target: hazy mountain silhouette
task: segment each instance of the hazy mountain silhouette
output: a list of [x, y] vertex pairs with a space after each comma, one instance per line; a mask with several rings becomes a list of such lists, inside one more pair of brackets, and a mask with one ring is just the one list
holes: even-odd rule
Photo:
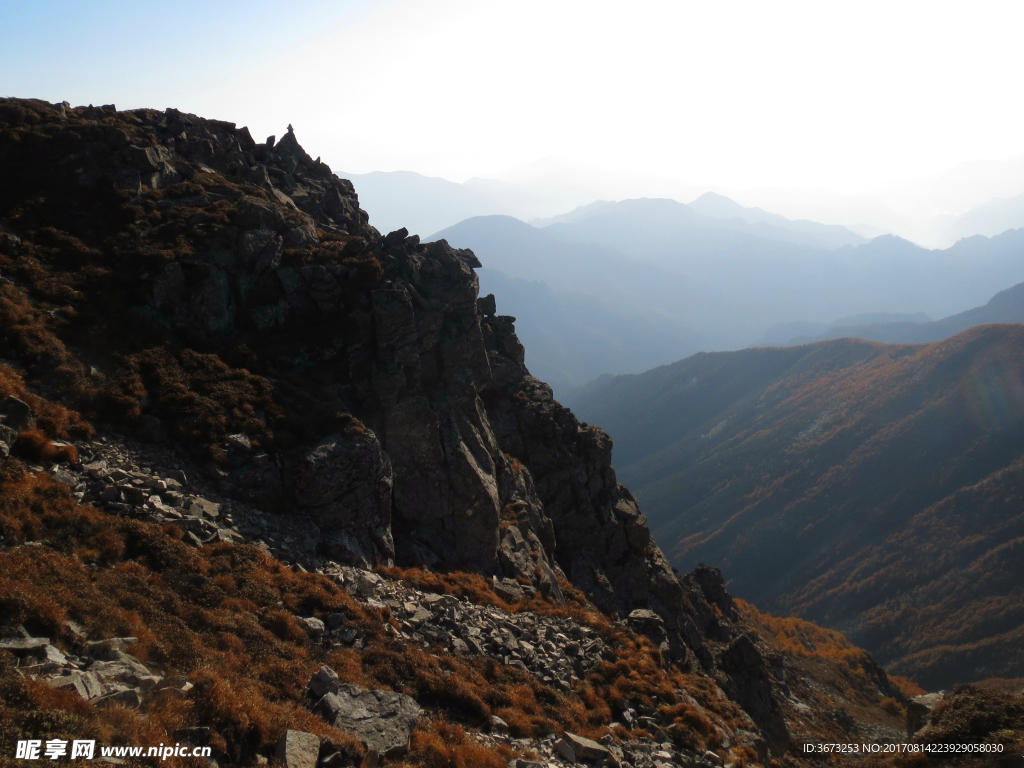
[[386, 232], [405, 227], [413, 234], [423, 236], [470, 217], [511, 212], [504, 204], [475, 189], [443, 179], [424, 176], [415, 172], [397, 171], [393, 172], [374, 172], [366, 174], [341, 174], [352, 181], [364, 209], [368, 210], [379, 228]]
[[618, 219], [631, 219], [637, 222], [688, 229], [734, 230], [749, 233], [765, 239], [776, 240], [832, 249], [847, 245], [866, 244], [866, 239], [843, 227], [823, 225], [808, 221], [790, 221], [784, 217], [757, 209], [745, 208], [724, 196], [709, 191], [688, 205], [668, 198], [642, 198], [615, 202], [599, 201], [578, 208], [566, 214], [531, 222], [536, 226], [580, 223], [595, 217]]
[[[473, 217], [432, 236], [447, 239], [453, 246], [472, 248], [486, 267], [529, 282], [544, 282], [553, 292], [592, 296], [594, 305], [670, 328], [686, 337], [689, 352], [736, 349], [755, 344], [783, 344], [795, 336], [824, 334], [836, 317], [880, 313], [907, 315], [914, 319], [949, 316], [983, 303], [1003, 287], [1024, 281], [1024, 230], [1013, 230], [995, 238], [971, 237], [944, 251], [931, 251], [890, 235], [876, 238], [869, 243], [830, 250], [766, 237], [714, 221], [675, 201], [641, 199], [586, 205], [539, 228], [506, 216]], [[663, 364], [678, 358], [680, 346], [662, 348], [651, 334], [641, 333], [630, 342], [640, 358]], [[536, 374], [548, 380], [567, 381], [563, 372], [542, 366]], [[779, 324], [791, 324], [775, 337], [766, 339], [766, 331]], [[596, 347], [590, 350], [596, 360], [608, 357]], [[549, 302], [551, 297], [536, 297], [537, 302]], [[520, 287], [518, 302], [528, 288]], [[501, 301], [501, 285], [494, 291]]]
[[924, 312], [933, 317], [949, 315], [983, 303], [998, 290], [1024, 280], [1024, 263], [1019, 256], [1024, 240], [1024, 231], [1009, 232], [994, 238], [968, 238], [943, 251], [928, 250], [895, 236], [881, 236], [862, 246], [847, 246], [832, 250], [768, 238], [754, 232], [701, 226], [708, 220], [672, 200], [629, 200], [594, 208], [593, 214], [576, 222], [554, 224], [544, 228], [565, 242], [597, 244], [617, 250], [627, 257], [679, 273], [722, 292], [738, 303], [737, 318], [742, 317], [746, 306], [757, 307], [757, 313], [748, 315], [751, 334], [747, 343], [759, 338], [773, 323], [800, 320], [827, 322], [838, 316], [866, 312]]
[[954, 242], [965, 237], [976, 235], [994, 236], [1011, 229], [1024, 227], [1024, 193], [1011, 197], [995, 198], [975, 206], [966, 212], [956, 217], [948, 217], [936, 226], [940, 238], [948, 242]]
[[821, 340], [848, 337], [892, 343], [924, 343], [942, 340], [974, 326], [995, 323], [1024, 323], [1024, 282], [998, 293], [985, 305], [935, 321], [923, 322], [919, 319], [912, 322], [872, 319], [861, 324], [852, 321], [869, 319], [862, 316], [835, 321], [825, 332], [813, 336], [798, 336], [790, 339], [789, 345], [803, 344]]
[[551, 385], [557, 396], [602, 374], [643, 371], [659, 363], [668, 354], [684, 356], [699, 348], [690, 331], [680, 323], [643, 314], [629, 314], [604, 304], [590, 295], [554, 291], [544, 283], [511, 277], [497, 270], [485, 268], [478, 270], [481, 295], [492, 293], [500, 297], [498, 305], [502, 313], [515, 316], [517, 332], [526, 349], [526, 364], [530, 371]]
[[856, 334], [841, 333], [837, 335], [830, 333], [834, 329], [880, 324], [903, 323], [913, 324], [930, 322], [931, 318], [926, 313], [862, 313], [841, 318], [826, 324], [809, 321], [793, 321], [772, 326], [755, 346], [786, 346], [808, 342], [796, 340], [802, 338], [810, 341], [823, 340], [829, 338], [840, 338]]
[[571, 209], [592, 198], [584, 195], [488, 179], [474, 178], [461, 184], [408, 171], [378, 172], [363, 174], [341, 174], [352, 181], [361, 203], [383, 232], [393, 231], [403, 227], [422, 237], [475, 216], [504, 214], [527, 220]]
[[790, 348], [762, 348], [698, 355], [636, 375], [604, 377], [565, 398], [580, 418], [602, 425], [614, 439], [613, 459], [618, 475], [639, 498], [661, 545], [679, 569], [701, 561], [722, 563], [734, 593], [772, 611], [795, 614], [843, 631], [894, 670], [935, 688], [960, 680], [997, 676], [1018, 677], [1024, 672], [1024, 598], [1019, 589], [1024, 573], [1024, 387], [1024, 325], [986, 325], [931, 345], [888, 345], [846, 338]]
[[[549, 228], [536, 228], [511, 217], [495, 216], [470, 219], [434, 235], [458, 247], [480, 248], [482, 291], [495, 293], [502, 311], [516, 316], [528, 350], [528, 365], [533, 374], [552, 384], [558, 395], [567, 387], [579, 386], [602, 372], [636, 372], [663, 361], [675, 351], [676, 357], [723, 344], [741, 346], [746, 329], [733, 321], [727, 300], [710, 287], [664, 269], [637, 263], [615, 250], [600, 245], [567, 243], [553, 236]], [[612, 354], [599, 327], [611, 332], [624, 356]]]
[[739, 219], [749, 224], [767, 224], [808, 236], [810, 242], [829, 248], [836, 248], [846, 245], [861, 245], [869, 240], [843, 226], [823, 224], [805, 219], [799, 220], [790, 220], [778, 214], [770, 213], [760, 208], [746, 208], [728, 197], [712, 192], [708, 192], [688, 204], [691, 209], [706, 217], [725, 220]]

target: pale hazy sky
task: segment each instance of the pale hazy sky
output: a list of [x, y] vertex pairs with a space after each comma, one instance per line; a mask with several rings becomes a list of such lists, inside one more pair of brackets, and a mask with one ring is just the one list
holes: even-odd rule
[[340, 1], [198, 0], [158, 3], [0, 0], [0, 93], [77, 104], [115, 102], [119, 108], [168, 106], [249, 125], [258, 140], [293, 123], [302, 144], [340, 171], [411, 170], [455, 180], [492, 175], [552, 156], [591, 167], [625, 170], [725, 188], [776, 187], [828, 188], [846, 193], [884, 188], [902, 180], [936, 174], [964, 161], [1024, 154], [1024, 103], [1019, 94], [1024, 66], [1024, 2], [763, 2], [597, 2], [445, 0]]

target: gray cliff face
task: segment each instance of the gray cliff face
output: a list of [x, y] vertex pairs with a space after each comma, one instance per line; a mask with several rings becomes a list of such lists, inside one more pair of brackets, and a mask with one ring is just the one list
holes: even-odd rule
[[[162, 214], [186, 219], [189, 209], [225, 211], [196, 247], [144, 278], [134, 315], [161, 328], [177, 343], [198, 346], [231, 339], [286, 338], [304, 342], [301, 349], [279, 351], [274, 366], [316, 379], [350, 405], [347, 426], [327, 428], [318, 440], [269, 455], [240, 452], [221, 482], [233, 494], [313, 519], [321, 532], [317, 553], [347, 564], [366, 566], [381, 562], [461, 566], [508, 578], [562, 601], [559, 577], [567, 579], [602, 609], [629, 621], [679, 663], [715, 674], [760, 724], [780, 718], [757, 645], [738, 641], [718, 572], [678, 578], [655, 543], [635, 498], [617, 481], [611, 463], [611, 439], [597, 427], [579, 423], [524, 366], [524, 350], [515, 333], [514, 318], [497, 315], [493, 297], [480, 298], [476, 256], [441, 241], [425, 244], [402, 229], [382, 237], [368, 222], [351, 185], [301, 149], [291, 132], [278, 142], [255, 143], [246, 129], [177, 112], [138, 111], [133, 113], [98, 113], [98, 119], [121, 118], [149, 133], [151, 146], [136, 146], [125, 131], [109, 132], [96, 175], [129, 195], [148, 189], [176, 191], [158, 202]], [[310, 393], [268, 378], [295, 409], [314, 406]], [[202, 194], [181, 195], [191, 179], [202, 180]], [[234, 186], [218, 185], [218, 173]]]

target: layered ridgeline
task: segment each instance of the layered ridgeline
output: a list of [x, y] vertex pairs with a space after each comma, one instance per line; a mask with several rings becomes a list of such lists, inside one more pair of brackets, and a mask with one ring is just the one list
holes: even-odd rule
[[599, 379], [571, 401], [581, 417], [601, 423], [614, 438], [616, 467], [641, 500], [658, 540], [678, 567], [709, 561], [723, 567], [734, 593], [776, 613], [794, 614], [843, 631], [892, 670], [938, 688], [973, 679], [1024, 677], [1024, 595], [1021, 590], [1024, 536], [1024, 325], [984, 325], [930, 346], [889, 345], [846, 339], [788, 348], [759, 348], [727, 353], [701, 354], [642, 374]]
[[[290, 768], [373, 764], [369, 751], [422, 766], [504, 766], [507, 760], [539, 756], [559, 766], [584, 756], [636, 767], [660, 764], [765, 763], [809, 738], [835, 742], [852, 733], [897, 740], [904, 696], [865, 652], [799, 621], [772, 630], [787, 642], [765, 643], [765, 617], [733, 604], [714, 568], [677, 576], [656, 544], [634, 498], [615, 478], [608, 435], [575, 419], [527, 369], [511, 318], [498, 314], [492, 297], [479, 298], [475, 255], [395, 231], [383, 237], [369, 223], [350, 185], [301, 149], [293, 133], [257, 144], [243, 127], [181, 113], [1, 100], [0, 110], [0, 411], [0, 494], [0, 711], [12, 738], [106, 738], [122, 743], [189, 741], [210, 744], [221, 765], [250, 765], [274, 754]], [[365, 732], [366, 707], [395, 724], [387, 734]]]
[[925, 343], [941, 340], [978, 325], [998, 323], [1024, 323], [1024, 282], [996, 294], [984, 305], [934, 321], [929, 320], [927, 316], [891, 319], [861, 318], [860, 322], [840, 321], [834, 322], [821, 334], [793, 337], [788, 344], [803, 344], [819, 340], [849, 337], [892, 343]]
[[[929, 250], [889, 234], [858, 245], [792, 240], [797, 233], [769, 222], [749, 223], [740, 218], [757, 212], [738, 207], [734, 224], [697, 213], [720, 207], [707, 196], [687, 206], [672, 200], [642, 199], [593, 204], [535, 227], [507, 216], [474, 217], [438, 233], [454, 246], [472, 248], [484, 264], [481, 283], [517, 316], [532, 371], [553, 385], [558, 396], [602, 373], [639, 373], [644, 360], [663, 365], [699, 351], [732, 350], [754, 345], [781, 344], [796, 336], [820, 335], [836, 318], [869, 315], [856, 324], [883, 322], [894, 314], [905, 320], [945, 318], [985, 303], [997, 292], [1024, 280], [1024, 228], [990, 238], [970, 237], [944, 250]], [[578, 317], [582, 297], [600, 330], [587, 335], [573, 322], [540, 323], [533, 312], [541, 309], [549, 319]], [[883, 341], [931, 341], [943, 337], [903, 335]], [[527, 283], [491, 278], [492, 270]], [[629, 354], [610, 356], [608, 349], [629, 348]], [[928, 330], [942, 334], [943, 325]], [[698, 204], [710, 200], [710, 209]]]

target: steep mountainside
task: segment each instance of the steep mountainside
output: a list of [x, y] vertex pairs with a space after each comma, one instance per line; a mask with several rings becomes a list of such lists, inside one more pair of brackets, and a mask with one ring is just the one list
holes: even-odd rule
[[1024, 628], [1021, 558], [1016, 554], [1024, 538], [1021, 472], [1024, 441], [1024, 325], [993, 325], [978, 327], [932, 346], [887, 345], [847, 339], [789, 348], [758, 348], [729, 353], [702, 354], [642, 374], [601, 379], [571, 399], [581, 417], [601, 423], [615, 439], [615, 463], [644, 505], [657, 538], [679, 568], [705, 561], [722, 565], [734, 593], [782, 615], [794, 614], [841, 630], [890, 668], [934, 688], [991, 676], [1020, 677], [1024, 669], [1019, 639]]
[[[673, 625], [677, 651], [687, 655], [682, 633], [690, 632], [688, 594], [650, 547], [643, 517], [609, 466], [610, 442], [598, 429], [581, 427], [526, 370], [511, 321], [477, 298], [476, 257], [438, 242], [426, 247], [400, 230], [383, 239], [366, 222], [349, 185], [306, 154], [290, 132], [278, 143], [255, 144], [243, 128], [180, 114], [91, 109], [70, 116], [43, 106], [10, 104], [3, 156], [4, 266], [5, 356], [26, 363], [28, 376], [70, 399], [90, 418], [108, 421], [141, 436], [179, 441], [222, 466], [223, 483], [271, 508], [302, 510], [331, 532], [320, 542], [321, 553], [346, 562], [451, 562], [520, 577], [544, 590], [556, 590], [556, 564], [608, 609], [626, 615], [636, 607], [659, 607]], [[500, 517], [515, 512], [520, 536], [499, 530]]]
[[996, 323], [1024, 323], [1024, 282], [995, 294], [986, 304], [939, 320], [926, 322], [889, 321], [858, 324], [840, 321], [832, 324], [827, 331], [814, 337], [802, 336], [791, 339], [789, 344], [803, 344], [819, 340], [849, 337], [891, 343], [924, 343], [942, 340], [974, 326]]
[[[526, 766], [539, 755], [559, 767], [585, 757], [627, 766], [807, 763], [798, 746], [805, 739], [836, 741], [853, 728], [888, 741], [899, 737], [901, 692], [866, 655], [850, 665], [824, 661], [829, 681], [787, 680], [794, 656], [770, 646], [727, 594], [720, 572], [705, 566], [681, 577], [670, 568], [632, 494], [615, 480], [608, 435], [575, 419], [527, 369], [511, 317], [496, 314], [493, 297], [479, 298], [475, 255], [397, 231], [382, 237], [368, 222], [350, 185], [301, 149], [293, 133], [257, 144], [245, 128], [178, 112], [60, 105], [0, 99], [0, 714], [14, 739], [98, 737], [120, 745], [180, 741], [210, 745], [220, 765], [252, 765], [273, 755], [288, 768], [389, 764], [438, 768]], [[386, 734], [366, 728], [366, 708], [391, 722]]]

